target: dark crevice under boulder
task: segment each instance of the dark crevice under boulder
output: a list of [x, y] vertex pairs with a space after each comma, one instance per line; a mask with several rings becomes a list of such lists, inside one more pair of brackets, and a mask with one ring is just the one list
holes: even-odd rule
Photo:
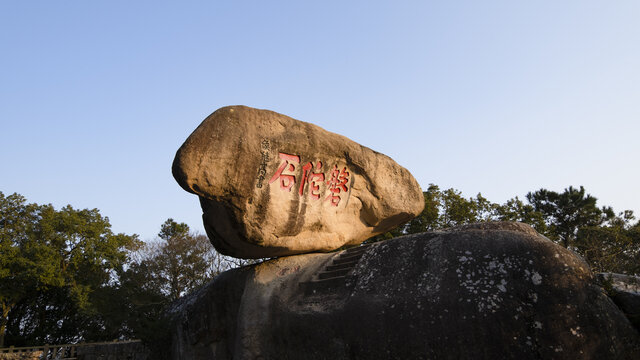
[[[553, 243], [526, 225], [517, 223], [484, 223], [441, 231], [411, 235], [373, 244], [356, 255], [343, 252], [291, 256], [225, 272], [203, 289], [185, 298], [172, 309], [172, 355], [174, 359], [534, 359], [640, 359], [640, 334], [604, 291], [584, 262], [566, 249]], [[349, 272], [332, 278], [320, 278], [319, 274], [337, 274], [345, 266], [350, 266]]]

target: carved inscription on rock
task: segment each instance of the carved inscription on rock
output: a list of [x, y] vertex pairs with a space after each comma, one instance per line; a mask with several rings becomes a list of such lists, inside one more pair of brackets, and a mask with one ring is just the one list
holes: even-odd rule
[[[335, 207], [339, 206], [341, 202], [346, 203], [350, 194], [351, 180], [350, 173], [346, 166], [339, 166], [335, 164], [325, 172], [324, 163], [319, 160], [307, 162], [301, 166], [301, 156], [279, 152], [278, 157], [280, 165], [270, 179], [269, 184], [277, 182], [280, 190], [287, 192], [292, 192], [292, 189], [297, 189], [299, 197], [305, 196], [305, 191], [310, 199], [315, 201], [322, 200], [322, 202]], [[257, 187], [262, 188], [262, 178], [259, 178]], [[265, 163], [264, 156], [260, 168], [260, 174]]]
[[261, 143], [261, 161], [260, 166], [258, 172], [258, 181], [256, 185], [257, 188], [262, 188], [264, 179], [265, 179], [267, 170], [266, 168], [270, 158], [270, 144], [269, 140], [265, 139]]
[[421, 212], [424, 206], [424, 198], [420, 187], [408, 171], [386, 156], [317, 126], [270, 111], [237, 106], [218, 109], [198, 126], [177, 152], [172, 169], [175, 178], [184, 189], [197, 195], [203, 211], [204, 226], [213, 245], [221, 253], [243, 258], [258, 258], [290, 255], [318, 251], [330, 251], [345, 245], [354, 245], [407, 221]]

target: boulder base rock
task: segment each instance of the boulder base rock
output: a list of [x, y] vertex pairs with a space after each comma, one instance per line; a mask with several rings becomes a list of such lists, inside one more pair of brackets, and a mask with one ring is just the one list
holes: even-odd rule
[[334, 253], [292, 256], [226, 272], [200, 291], [185, 298], [174, 307], [172, 355], [176, 359], [639, 359], [640, 336], [624, 315], [606, 295], [584, 262], [567, 250], [542, 237], [526, 225], [514, 223], [487, 223], [438, 232], [412, 235]]
[[232, 106], [219, 109], [204, 120], [177, 152], [173, 165], [173, 175], [184, 189], [198, 195], [202, 206], [205, 229], [214, 246], [221, 253], [242, 258], [260, 258], [336, 249], [344, 245], [358, 244], [370, 237], [386, 231], [414, 217], [423, 210], [424, 201], [420, 187], [410, 173], [388, 157], [324, 129], [271, 111], [254, 109], [242, 106]]
[[614, 302], [634, 325], [636, 329], [640, 331], [640, 279], [639, 277], [613, 273], [599, 273], [597, 276], [600, 282], [607, 291], [608, 294]]

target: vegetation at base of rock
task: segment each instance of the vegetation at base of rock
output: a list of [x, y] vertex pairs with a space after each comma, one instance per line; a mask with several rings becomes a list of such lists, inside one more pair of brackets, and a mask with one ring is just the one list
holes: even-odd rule
[[[70, 206], [57, 210], [51, 205], [32, 204], [19, 194], [5, 195], [0, 191], [0, 302], [2, 313], [0, 317], [0, 345], [26, 346], [54, 343], [140, 338], [148, 342], [162, 342], [167, 323], [162, 320], [165, 307], [173, 301], [202, 286], [219, 273], [233, 267], [245, 265], [248, 261], [225, 257], [215, 251], [206, 237], [192, 232], [186, 224], [169, 219], [162, 224], [157, 239], [147, 243], [140, 241], [137, 235], [113, 234], [108, 218], [95, 209], [76, 210]], [[580, 254], [589, 264], [594, 272], [612, 272], [640, 276], [640, 225], [631, 211], [615, 212], [609, 207], [598, 205], [596, 198], [586, 193], [583, 187], [570, 187], [559, 193], [543, 189], [528, 193], [523, 201], [517, 197], [500, 204], [492, 203], [481, 195], [466, 198], [456, 189], [441, 190], [437, 185], [430, 185], [424, 193], [425, 209], [415, 219], [391, 231], [368, 240], [372, 242], [407, 234], [429, 231], [477, 222], [501, 220], [528, 223], [546, 237]]]
[[102, 216], [97, 209], [75, 210], [70, 205], [56, 211], [52, 205], [28, 204], [25, 198], [17, 194], [6, 196], [0, 192], [0, 302], [2, 306], [2, 315], [0, 319], [0, 346], [4, 344], [5, 333], [15, 345], [24, 339], [33, 338], [50, 343], [76, 341], [80, 338], [91, 338], [94, 333], [101, 333], [104, 326], [98, 315], [102, 310], [96, 295], [113, 283], [115, 274], [128, 262], [128, 252], [141, 244], [135, 235], [113, 234], [108, 218]]
[[151, 338], [163, 328], [159, 320], [166, 305], [181, 296], [203, 285], [220, 272], [245, 263], [218, 255], [205, 236], [191, 232], [186, 224], [169, 219], [161, 227], [158, 239], [146, 244], [139, 240], [137, 235], [113, 234], [108, 218], [101, 215], [98, 209], [76, 210], [69, 205], [57, 211], [52, 205], [30, 204], [19, 194], [5, 195], [0, 191], [0, 303], [2, 310], [0, 321], [0, 346], [26, 346], [87, 341], [106, 341], [129, 338]]

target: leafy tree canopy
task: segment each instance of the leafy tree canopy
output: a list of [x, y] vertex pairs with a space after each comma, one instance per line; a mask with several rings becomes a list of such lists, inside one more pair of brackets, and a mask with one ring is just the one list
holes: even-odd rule
[[[108, 218], [100, 215], [97, 209], [77, 210], [67, 206], [58, 211], [51, 205], [28, 204], [23, 196], [16, 194], [6, 196], [0, 191], [0, 299], [2, 314], [0, 321], [0, 347], [4, 342], [5, 333], [9, 325], [10, 335], [23, 341], [61, 342], [89, 337], [80, 328], [71, 336], [57, 330], [90, 317], [97, 312], [95, 297], [97, 291], [115, 281], [116, 272], [128, 262], [128, 252], [141, 245], [136, 235], [113, 234]], [[94, 324], [98, 329], [101, 324]], [[56, 312], [55, 318], [50, 317]]]
[[598, 207], [596, 198], [587, 193], [582, 186], [578, 188], [570, 187], [558, 192], [542, 189], [526, 194], [526, 202], [516, 197], [508, 200], [503, 204], [491, 203], [479, 193], [476, 197], [464, 198], [459, 191], [452, 189], [441, 190], [437, 185], [430, 184], [424, 195], [425, 207], [422, 213], [404, 225], [370, 240], [372, 242], [407, 234], [429, 231], [482, 221], [516, 221], [529, 224], [540, 233], [583, 256], [595, 271], [608, 271], [632, 274], [640, 274], [640, 222], [634, 223], [635, 218], [632, 211], [627, 210], [617, 214], [609, 206]]

